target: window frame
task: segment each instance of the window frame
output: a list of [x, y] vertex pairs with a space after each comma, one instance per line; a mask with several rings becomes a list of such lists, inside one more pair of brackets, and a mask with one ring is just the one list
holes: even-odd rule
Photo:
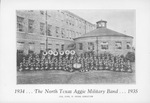
[[40, 35], [45, 35], [45, 34], [44, 30], [45, 31], [44, 27], [45, 29], [45, 24], [42, 22], [40, 22]]
[[83, 43], [78, 43], [79, 45], [79, 50], [83, 50]]
[[48, 24], [47, 29], [48, 30], [47, 33], [48, 36], [52, 36], [52, 25]]
[[[115, 49], [120, 50], [122, 49], [122, 42], [120, 41], [116, 41], [115, 44]], [[117, 47], [118, 44], [116, 43], [120, 43], [121, 47]]]
[[[102, 43], [101, 41], [100, 47], [101, 45], [101, 50], [108, 50], [109, 48], [109, 43], [107, 41], [103, 41]], [[106, 43], [105, 45], [103, 44]], [[105, 46], [106, 46], [106, 47], [105, 48]]]
[[[24, 28], [25, 24], [24, 26], [24, 19], [26, 18], [19, 16], [17, 16], [17, 31], [21, 32], [25, 32]], [[18, 24], [22, 26], [22, 27], [21, 29], [19, 25], [18, 27]], [[23, 20], [19, 20], [19, 18], [21, 19]], [[22, 31], [19, 30], [22, 29]]]
[[[88, 42], [88, 51], [93, 51], [95, 49], [94, 44], [94, 42]], [[91, 48], [92, 48], [92, 49], [91, 50]]]
[[[132, 48], [131, 46], [131, 42], [126, 42], [127, 46], [126, 44], [126, 49], [128, 49], [128, 50]], [[130, 45], [128, 45], [128, 44], [129, 44]], [[129, 49], [128, 47], [129, 46]]]
[[[28, 33], [35, 33], [34, 32], [34, 23], [35, 21], [31, 19], [28, 19]], [[31, 21], [33, 22], [30, 22]], [[31, 23], [31, 24], [30, 25], [30, 23]], [[30, 29], [30, 27], [31, 27], [31, 28]], [[33, 32], [31, 32], [31, 31], [32, 31]]]

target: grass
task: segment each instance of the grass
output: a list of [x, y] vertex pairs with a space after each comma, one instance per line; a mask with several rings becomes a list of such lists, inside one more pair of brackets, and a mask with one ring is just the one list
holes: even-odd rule
[[70, 73], [62, 71], [58, 71], [54, 70], [56, 71], [34, 71], [18, 72], [17, 79], [17, 84], [134, 84], [135, 82], [135, 73], [116, 72], [110, 71], [99, 71], [81, 72], [76, 72]]

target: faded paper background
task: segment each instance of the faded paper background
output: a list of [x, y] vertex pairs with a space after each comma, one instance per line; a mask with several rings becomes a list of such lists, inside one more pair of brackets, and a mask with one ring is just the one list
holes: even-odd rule
[[[113, 103], [149, 103], [150, 101], [149, 94], [150, 96], [150, 66], [149, 62], [150, 52], [150, 39], [149, 41], [150, 35], [150, 1], [148, 0], [100, 0], [85, 0], [87, 1], [81, 0], [42, 0], [1, 0], [1, 22], [0, 45], [0, 103], [32, 103], [36, 102], [49, 103], [108, 103], [106, 102]], [[16, 82], [16, 10], [30, 10], [33, 9], [38, 9], [36, 10], [45, 9], [101, 9], [131, 9], [136, 10], [136, 31], [134, 34], [136, 38], [134, 38], [135, 42], [136, 54], [136, 84], [132, 85], [110, 85], [112, 84], [106, 85], [50, 85], [17, 85]], [[92, 94], [94, 98], [59, 98], [60, 94], [15, 94], [15, 89], [24, 89], [28, 91], [31, 91], [38, 88], [41, 89], [67, 89], [71, 90], [78, 89], [118, 89], [122, 91], [130, 89], [138, 89], [138, 94], [104, 94], [106, 95], [98, 94]]]

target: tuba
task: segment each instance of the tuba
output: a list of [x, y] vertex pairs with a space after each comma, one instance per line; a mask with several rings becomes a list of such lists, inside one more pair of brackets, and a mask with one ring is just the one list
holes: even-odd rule
[[60, 55], [64, 55], [64, 51], [60, 51], [59, 55], [60, 53]]
[[71, 55], [75, 55], [75, 51], [73, 50], [70, 51]]
[[43, 55], [46, 56], [47, 54], [46, 50], [45, 52], [44, 50]]
[[58, 52], [56, 51], [52, 54], [54, 54], [54, 56], [58, 56]]
[[49, 50], [48, 53], [49, 55], [53, 55], [55, 53], [51, 50]]
[[68, 51], [67, 49], [65, 52], [66, 55], [69, 55], [70, 53], [69, 49]]

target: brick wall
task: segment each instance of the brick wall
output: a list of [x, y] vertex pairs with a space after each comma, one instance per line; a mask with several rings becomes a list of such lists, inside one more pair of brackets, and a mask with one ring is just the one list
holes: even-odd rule
[[[34, 48], [33, 49], [35, 53], [39, 53], [41, 49], [42, 48], [46, 49], [46, 37], [48, 38], [48, 47], [52, 49], [52, 50], [61, 49], [61, 45], [64, 45], [64, 48], [67, 49], [67, 46], [73, 42], [73, 38], [76, 37], [78, 37], [84, 34], [84, 33], [92, 30], [95, 29], [95, 25], [92, 24], [77, 16], [73, 14], [68, 11], [62, 10], [51, 10], [47, 11], [47, 18], [46, 17], [46, 11], [34, 10], [22, 10], [20, 11], [16, 11], [16, 16], [18, 17], [22, 17], [23, 19], [23, 31], [17, 31], [17, 45], [21, 42], [23, 45], [23, 50], [27, 55], [29, 48], [30, 50], [30, 42], [33, 42], [32, 46], [33, 44]], [[29, 19], [34, 21], [34, 22], [33, 29], [34, 27], [33, 33], [29, 33], [28, 24], [29, 23]], [[50, 26], [51, 36], [46, 36], [46, 19], [47, 19], [47, 25], [49, 25]], [[40, 22], [44, 24], [43, 32], [44, 30], [44, 35], [41, 34], [40, 26]], [[56, 26], [58, 29], [58, 33], [56, 33]], [[64, 29], [63, 35], [62, 33], [61, 29]], [[67, 36], [70, 35], [69, 37]], [[42, 43], [42, 47], [41, 45]], [[58, 45], [59, 43], [59, 47]], [[47, 27], [48, 29], [48, 26]]]
[[[132, 50], [132, 48], [131, 49], [127, 49], [127, 42], [130, 42], [131, 43], [131, 47], [132, 45], [132, 39], [127, 37], [98, 37], [98, 52], [101, 53], [107, 52], [117, 55], [125, 55], [128, 53], [126, 52], [131, 52]], [[87, 51], [88, 51], [88, 42], [93, 42], [94, 44], [94, 52], [97, 53], [97, 46], [96, 39], [97, 41], [96, 37], [88, 37], [90, 38], [86, 37], [88, 38], [80, 38], [75, 40], [76, 44], [76, 52], [80, 54], [81, 53]], [[101, 43], [103, 42], [108, 42], [108, 49], [106, 50], [101, 49]], [[116, 49], [116, 41], [120, 41], [122, 44], [122, 49]], [[83, 43], [83, 48], [84, 46], [83, 50], [79, 50], [79, 46], [78, 43]]]

